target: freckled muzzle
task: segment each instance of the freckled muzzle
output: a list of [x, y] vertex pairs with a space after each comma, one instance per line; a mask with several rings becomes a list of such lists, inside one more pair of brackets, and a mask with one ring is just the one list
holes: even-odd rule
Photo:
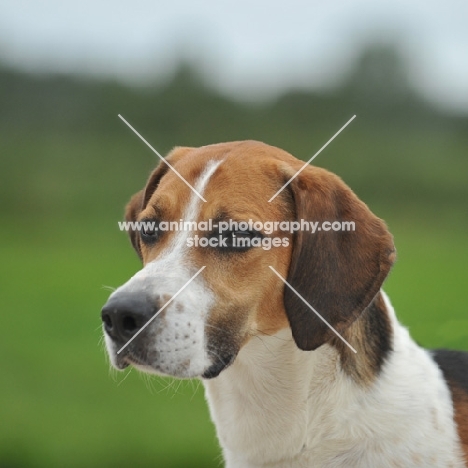
[[216, 354], [207, 353], [205, 328], [209, 305], [209, 296], [195, 281], [186, 289], [180, 292], [184, 285], [183, 274], [159, 273], [155, 275], [142, 270], [112, 294], [102, 309], [101, 315], [107, 348], [112, 365], [121, 370], [131, 365], [144, 372], [168, 375], [181, 378], [201, 377], [206, 372], [207, 377], [217, 375], [230, 359], [223, 355], [220, 360]]
[[182, 378], [199, 377], [210, 379], [217, 377], [225, 368], [232, 364], [238, 351], [238, 346], [232, 343], [232, 337], [227, 328], [212, 327], [205, 323], [205, 318], [193, 314], [193, 302], [189, 308], [186, 303], [177, 301], [158, 315], [163, 300], [160, 295], [154, 295], [145, 290], [125, 288], [115, 292], [102, 309], [101, 315], [111, 361], [116, 368], [121, 370], [132, 365], [145, 372], [169, 375]]

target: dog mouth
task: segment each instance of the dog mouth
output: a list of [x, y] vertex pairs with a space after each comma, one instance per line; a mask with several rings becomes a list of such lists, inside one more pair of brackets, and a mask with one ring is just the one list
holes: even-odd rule
[[152, 367], [130, 351], [126, 351], [118, 354], [116, 352], [115, 355], [114, 366], [119, 370], [123, 370], [130, 366], [142, 368], [143, 367], [147, 368]]
[[204, 358], [204, 367], [200, 366], [201, 362], [192, 362], [193, 356], [188, 355], [172, 357], [167, 351], [162, 350], [150, 349], [137, 343], [130, 343], [129, 346], [125, 346], [118, 351], [115, 343], [111, 344], [108, 343], [108, 351], [111, 358], [111, 363], [113, 367], [120, 371], [122, 371], [131, 366], [142, 372], [152, 374], [170, 376], [177, 378], [191, 378], [212, 379], [218, 377], [220, 373], [230, 366], [235, 360], [238, 350], [232, 343], [225, 343], [221, 346], [208, 346], [205, 352], [207, 353]]
[[115, 358], [112, 364], [119, 370], [123, 370], [130, 366], [144, 373], [162, 376], [168, 376], [183, 379], [201, 377], [201, 374], [191, 374], [189, 371], [190, 362], [186, 360], [180, 363], [176, 363], [173, 367], [169, 367], [158, 361], [158, 359], [154, 360], [143, 358], [132, 350], [125, 350], [122, 356], [118, 354], [115, 354]]
[[[130, 351], [126, 351], [125, 353], [115, 354], [115, 359], [113, 364], [116, 369], [122, 371], [131, 366], [141, 371], [146, 372], [153, 373], [155, 372], [163, 374], [176, 376], [171, 372], [169, 372], [158, 369]], [[230, 366], [233, 362], [235, 358], [235, 354], [227, 354], [229, 355], [218, 356], [220, 355], [213, 356], [214, 358], [213, 362], [199, 377], [208, 380], [218, 377], [220, 373]]]
[[130, 363], [124, 359], [121, 359], [117, 358], [114, 364], [114, 365], [117, 369], [121, 371], [125, 369], [131, 365], [131, 363]]

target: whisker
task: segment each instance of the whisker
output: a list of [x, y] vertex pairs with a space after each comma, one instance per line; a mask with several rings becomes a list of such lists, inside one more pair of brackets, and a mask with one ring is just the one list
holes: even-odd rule
[[117, 383], [117, 386], [120, 386], [128, 377], [131, 373], [131, 371], [134, 369], [130, 367], [128, 371], [120, 382]]

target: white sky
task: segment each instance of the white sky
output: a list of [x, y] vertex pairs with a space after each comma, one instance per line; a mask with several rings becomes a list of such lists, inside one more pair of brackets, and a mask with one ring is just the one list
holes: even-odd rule
[[390, 38], [405, 45], [413, 76], [432, 99], [468, 111], [468, 0], [238, 0], [234, 1], [212, 0], [94, 0], [0, 0], [0, 59], [25, 69], [115, 75], [127, 80], [139, 80], [142, 76], [167, 75], [182, 55], [201, 61], [213, 82], [232, 93], [250, 96], [264, 95], [287, 86], [320, 86], [338, 81], [356, 56], [360, 45], [377, 37]]

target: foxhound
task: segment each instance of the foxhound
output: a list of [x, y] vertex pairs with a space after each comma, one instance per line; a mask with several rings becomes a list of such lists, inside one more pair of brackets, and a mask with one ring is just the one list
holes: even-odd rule
[[[209, 407], [228, 468], [361, 467], [365, 468], [418, 467], [462, 468], [468, 466], [468, 353], [444, 350], [428, 351], [417, 345], [398, 321], [389, 300], [381, 287], [395, 259], [393, 239], [387, 228], [339, 177], [321, 168], [308, 166], [298, 173], [304, 163], [282, 150], [259, 142], [247, 141], [211, 145], [199, 148], [178, 147], [156, 168], [142, 191], [133, 196], [126, 209], [126, 221], [152, 223], [154, 227], [130, 230], [131, 242], [145, 266], [112, 294], [102, 311], [104, 335], [111, 362], [118, 370], [131, 365], [144, 372], [203, 380]], [[355, 230], [280, 231], [268, 234], [258, 229], [226, 230], [220, 234], [219, 224], [228, 220], [258, 222], [308, 220], [330, 225], [337, 221], [354, 222]], [[198, 224], [192, 224], [193, 230], [157, 230], [163, 222], [214, 222], [211, 232], [202, 231]], [[263, 248], [261, 243], [237, 246], [238, 237], [248, 240], [274, 238], [282, 240], [276, 247]], [[205, 247], [192, 243], [195, 237], [206, 240]], [[290, 181], [273, 200], [273, 194]], [[219, 236], [220, 244], [207, 242]]]

